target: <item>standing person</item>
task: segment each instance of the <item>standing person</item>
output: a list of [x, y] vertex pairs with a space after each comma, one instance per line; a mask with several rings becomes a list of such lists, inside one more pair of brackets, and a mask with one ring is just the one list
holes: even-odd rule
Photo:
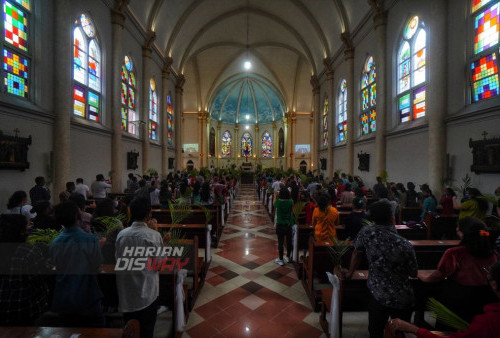
[[31, 213], [32, 207], [31, 205], [27, 204], [27, 195], [25, 191], [15, 191], [11, 196], [8, 201], [6, 214], [21, 214], [25, 216], [30, 221], [36, 217], [36, 213]]
[[31, 188], [29, 194], [30, 194], [30, 198], [32, 205], [41, 200], [45, 200], [50, 201], [51, 198], [50, 191], [46, 186], [45, 188], [45, 178], [42, 176], [40, 176], [35, 178], [35, 186]]
[[418, 207], [418, 195], [416, 191], [415, 190], [415, 184], [412, 182], [408, 182], [407, 184], [406, 201], [406, 207]]
[[61, 203], [69, 199], [70, 195], [75, 191], [75, 183], [71, 181], [66, 183], [66, 190], [60, 193], [59, 195], [59, 199]]
[[423, 222], [425, 217], [425, 214], [429, 212], [435, 212], [437, 203], [436, 199], [432, 193], [431, 189], [430, 188], [426, 188], [422, 190], [424, 201], [423, 199], [422, 208], [422, 212], [420, 216], [420, 221]]
[[364, 212], [364, 208], [365, 204], [364, 199], [357, 197], [353, 200], [353, 210], [345, 220], [345, 231], [346, 237], [352, 239], [350, 240], [355, 241], [359, 232], [362, 228], [364, 226], [363, 222], [367, 217], [366, 213]]
[[102, 300], [103, 296], [99, 287], [97, 276], [102, 260], [99, 242], [96, 236], [84, 232], [80, 225], [80, 211], [73, 201], [68, 200], [54, 207], [56, 222], [64, 227], [62, 232], [49, 246], [51, 259], [56, 268], [57, 274], [52, 305], [52, 311], [58, 313], [64, 326], [83, 327], [103, 327], [105, 322], [102, 310]]
[[33, 219], [33, 229], [53, 229], [59, 231], [62, 227], [56, 223], [55, 219], [52, 214], [52, 209], [51, 205], [49, 201], [42, 201], [37, 202], [30, 211], [36, 213], [37, 216]]
[[[275, 261], [276, 264], [283, 266], [287, 263], [292, 261], [291, 254], [292, 256], [292, 224], [293, 220], [292, 215], [293, 201], [290, 196], [289, 190], [284, 188], [279, 190], [279, 194], [277, 199], [274, 204], [276, 211], [277, 219], [276, 232], [278, 239], [278, 245], [279, 257]], [[284, 237], [286, 237], [287, 243], [287, 255], [284, 259]]]
[[465, 217], [475, 217], [485, 221], [488, 208], [488, 203], [483, 197], [483, 196], [479, 190], [475, 188], [467, 188], [463, 199], [461, 204], [458, 202], [456, 196], [452, 197], [453, 203], [453, 207], [460, 210], [459, 215], [459, 220]]
[[[129, 271], [117, 274], [116, 278], [119, 303], [119, 310], [123, 313], [124, 321], [126, 322], [132, 319], [138, 320], [140, 324], [140, 338], [146, 338], [153, 337], [157, 314], [157, 299], [159, 295], [159, 278], [158, 271], [145, 269], [141, 271]], [[159, 232], [149, 228], [147, 224], [151, 218], [151, 205], [148, 199], [144, 198], [139, 198], [133, 200], [130, 204], [131, 221], [134, 222], [129, 227], [120, 231], [116, 239], [116, 259], [126, 256], [126, 250], [130, 251], [130, 248], [143, 248], [147, 251], [149, 247], [156, 249], [163, 247], [163, 243], [162, 238]]]
[[409, 241], [397, 234], [395, 227], [392, 223], [392, 211], [389, 203], [380, 201], [372, 204], [369, 209], [370, 219], [375, 225], [362, 228], [354, 244], [355, 249], [352, 255], [350, 268], [344, 277], [351, 278], [362, 256], [362, 252], [366, 253], [369, 269], [369, 274], [367, 286], [371, 294], [369, 305], [369, 332], [371, 338], [379, 338], [383, 337], [385, 326], [389, 317], [402, 319], [408, 321], [410, 320], [415, 300], [413, 290], [409, 278], [417, 276], [418, 268], [414, 249]]
[[446, 188], [445, 192], [441, 198], [439, 202], [439, 203], [442, 207], [441, 215], [444, 216], [449, 216], [454, 215], [453, 200], [453, 196], [456, 196], [455, 192], [450, 188]]
[[103, 175], [102, 174], [98, 174], [97, 176], [96, 174], [96, 181], [93, 182], [91, 186], [92, 195], [94, 199], [99, 199], [106, 198], [107, 189], [109, 189], [112, 187], [111, 184], [106, 183]]
[[386, 187], [382, 182], [382, 178], [380, 177], [376, 177], [376, 179], [377, 183], [374, 185], [373, 189], [374, 193], [374, 197], [376, 198], [380, 198], [380, 192], [385, 189], [386, 189]]
[[336, 237], [336, 231], [335, 226], [339, 224], [339, 214], [336, 208], [332, 207], [330, 204], [330, 199], [329, 195], [325, 193], [321, 193], [317, 199], [318, 207], [314, 210], [312, 218], [312, 224], [314, 228], [315, 234], [315, 240], [327, 242], [331, 241], [332, 237]]
[[78, 193], [83, 196], [86, 201], [90, 196], [90, 190], [88, 186], [84, 184], [84, 182], [82, 178], [77, 178], [76, 181], [75, 192]]

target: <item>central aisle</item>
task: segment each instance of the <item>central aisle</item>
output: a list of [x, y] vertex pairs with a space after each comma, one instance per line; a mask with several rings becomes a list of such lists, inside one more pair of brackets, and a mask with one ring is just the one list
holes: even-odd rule
[[318, 337], [322, 335], [318, 314], [313, 312], [302, 285], [291, 264], [281, 267], [273, 262], [278, 254], [276, 237], [273, 225], [263, 205], [259, 202], [254, 185], [242, 185], [236, 200], [228, 218], [218, 249], [212, 251], [212, 262], [206, 277], [206, 281], [196, 302], [196, 306], [190, 315], [183, 337], [311, 337]]

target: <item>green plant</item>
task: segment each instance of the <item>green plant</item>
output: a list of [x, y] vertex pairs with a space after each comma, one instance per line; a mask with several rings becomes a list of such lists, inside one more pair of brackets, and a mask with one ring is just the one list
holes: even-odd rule
[[453, 187], [452, 189], [456, 192], [460, 193], [463, 197], [465, 195], [466, 191], [472, 184], [472, 179], [467, 172], [466, 174], [462, 179], [462, 184], [458, 187]]
[[350, 248], [350, 243], [351, 245], [349, 238], [345, 240], [339, 240], [335, 237], [331, 236], [330, 241], [334, 244], [327, 246], [329, 257], [334, 266], [334, 269], [340, 267], [342, 263], [342, 257], [348, 252]]
[[40, 243], [48, 245], [62, 232], [56, 230], [50, 229], [36, 229], [27, 237], [27, 242], [31, 244], [36, 244]]
[[145, 174], [150, 177], [157, 176], [158, 176], [158, 172], [157, 170], [153, 168], [150, 168], [146, 170], [145, 169], [144, 174]]
[[433, 298], [429, 298], [427, 305], [428, 309], [437, 320], [450, 327], [457, 330], [466, 330], [470, 324], [464, 320], [447, 308], [440, 302]]
[[97, 221], [105, 226], [105, 237], [110, 233], [117, 229], [121, 229], [123, 228], [123, 224], [127, 222], [128, 218], [126, 214], [121, 214], [117, 216], [105, 216], [96, 218]]
[[383, 184], [384, 182], [384, 184], [388, 182], [388, 172], [386, 170], [382, 170], [379, 175], [380, 178], [381, 176], [382, 182]]
[[171, 216], [171, 225], [174, 226], [181, 223], [190, 213], [191, 211], [191, 206], [190, 204], [180, 203], [175, 203], [169, 202], [169, 208]]
[[298, 202], [294, 204], [292, 208], [292, 212], [294, 219], [295, 224], [299, 224], [299, 220], [300, 214], [304, 208], [306, 204], [306, 202]]
[[195, 204], [204, 212], [205, 218], [205, 225], [208, 225], [210, 222], [212, 218], [212, 214], [211, 210], [205, 207], [204, 205], [200, 204]]

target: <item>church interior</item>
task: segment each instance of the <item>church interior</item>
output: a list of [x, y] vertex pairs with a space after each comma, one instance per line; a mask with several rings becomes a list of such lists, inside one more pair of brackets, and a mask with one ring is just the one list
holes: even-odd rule
[[[235, 337], [250, 336], [341, 337], [331, 325], [330, 308], [324, 314], [325, 296], [314, 286], [307, 265], [296, 266], [309, 247], [306, 239], [293, 264], [275, 265], [278, 249], [274, 218], [273, 173], [284, 173], [328, 183], [341, 173], [360, 178], [369, 190], [378, 180], [426, 185], [438, 198], [449, 188], [476, 187], [484, 196], [493, 196], [500, 185], [500, 101], [498, 61], [500, 57], [500, 0], [71, 0], [2, 0], [3, 14], [3, 83], [0, 100], [0, 212], [7, 212], [14, 191], [29, 192], [40, 175], [52, 193], [52, 206], [59, 202], [56, 196], [79, 177], [89, 186], [100, 173], [111, 186], [107, 192], [119, 196], [128, 192], [130, 176], [155, 176], [163, 179], [177, 175], [223, 172], [242, 176], [228, 178], [227, 200], [216, 208], [220, 234], [197, 235], [201, 262], [200, 288], [192, 295], [186, 290], [185, 319], [171, 315], [159, 314], [153, 336], [212, 337]], [[358, 313], [346, 302], [340, 330], [344, 337], [369, 337], [367, 308]], [[360, 287], [352, 280], [344, 289]], [[261, 186], [261, 175], [271, 183]], [[328, 279], [320, 285], [331, 289]]]

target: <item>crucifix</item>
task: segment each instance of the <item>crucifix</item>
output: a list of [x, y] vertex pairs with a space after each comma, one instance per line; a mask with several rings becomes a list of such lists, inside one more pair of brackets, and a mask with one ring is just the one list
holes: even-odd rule
[[484, 140], [486, 140], [486, 136], [489, 134], [485, 131], [482, 131], [484, 132], [480, 135], [483, 135]]

